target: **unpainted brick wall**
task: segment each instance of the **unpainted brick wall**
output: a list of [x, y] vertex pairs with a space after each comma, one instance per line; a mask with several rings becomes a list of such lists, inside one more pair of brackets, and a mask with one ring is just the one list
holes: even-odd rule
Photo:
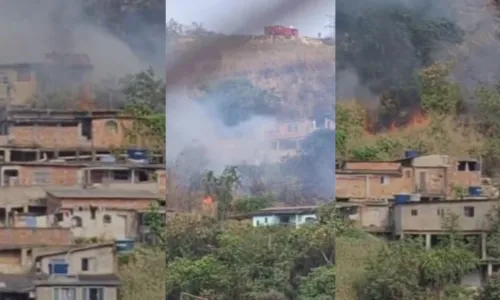
[[9, 130], [9, 136], [15, 146], [37, 146], [49, 148], [75, 148], [79, 146], [81, 141], [80, 126], [37, 126], [12, 126]]
[[78, 176], [80, 167], [76, 166], [51, 166], [47, 165], [33, 166], [29, 166], [21, 166], [19, 173], [19, 185], [27, 186], [34, 185], [33, 179], [34, 177], [34, 172], [44, 170], [50, 170], [51, 176], [49, 185], [65, 185], [70, 186], [78, 184]]
[[59, 228], [33, 228], [11, 227], [0, 227], [0, 245], [45, 246], [68, 245], [72, 244], [72, 236], [69, 229]]

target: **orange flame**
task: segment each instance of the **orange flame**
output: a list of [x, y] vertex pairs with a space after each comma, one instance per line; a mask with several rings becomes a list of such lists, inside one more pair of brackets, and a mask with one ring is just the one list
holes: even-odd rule
[[211, 196], [205, 196], [203, 200], [203, 203], [206, 205], [211, 205], [213, 204], [213, 200]]
[[412, 112], [409, 117], [408, 127], [413, 128], [420, 128], [428, 126], [430, 122], [430, 120], [429, 116], [424, 113], [421, 109], [419, 109]]

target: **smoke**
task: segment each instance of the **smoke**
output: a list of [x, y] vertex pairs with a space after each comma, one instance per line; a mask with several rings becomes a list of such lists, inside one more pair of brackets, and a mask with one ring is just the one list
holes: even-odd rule
[[[92, 79], [96, 81], [106, 77], [121, 77], [127, 74], [139, 72], [149, 65], [156, 63], [143, 57], [118, 37], [114, 35], [102, 25], [85, 14], [83, 1], [59, 0], [29, 1], [3, 0], [0, 5], [0, 41], [2, 48], [0, 55], [0, 64], [43, 62], [45, 53], [58, 52], [85, 53], [89, 55], [94, 68]], [[165, 40], [164, 36], [157, 36], [160, 41]], [[137, 24], [138, 27], [146, 25]]]
[[195, 164], [196, 171], [211, 170], [219, 174], [227, 166], [231, 165], [252, 164], [261, 164], [267, 161], [270, 157], [268, 156], [271, 151], [272, 143], [267, 133], [276, 126], [276, 120], [270, 117], [254, 116], [248, 120], [231, 127], [226, 126], [222, 121], [216, 111], [215, 104], [218, 99], [214, 99], [210, 101], [201, 103], [190, 98], [186, 89], [178, 89], [167, 94], [168, 103], [166, 112], [167, 160], [168, 165], [176, 164], [185, 150], [194, 147], [199, 147], [203, 149], [203, 157], [188, 157], [188, 163]]
[[[388, 8], [399, 7], [412, 10], [419, 19], [445, 19], [455, 23], [463, 32], [464, 36], [460, 43], [453, 45], [447, 41], [439, 42], [432, 48], [431, 59], [435, 61], [454, 61], [455, 63], [451, 78], [467, 91], [473, 89], [480, 84], [488, 84], [497, 83], [500, 78], [500, 65], [493, 63], [500, 56], [500, 43], [498, 25], [499, 10], [492, 5], [490, 0], [440, 0], [424, 1], [402, 0], [372, 0], [359, 2], [342, 0], [337, 5], [337, 29], [343, 28], [339, 24], [350, 19], [367, 20]], [[396, 74], [402, 70], [408, 70], [407, 74], [416, 73], [422, 66], [421, 53], [415, 49], [415, 45], [411, 38], [411, 28], [406, 28], [396, 19], [378, 17], [378, 22], [373, 26], [384, 33], [380, 38], [379, 42], [387, 56], [392, 58], [393, 66], [384, 70], [383, 76], [375, 76], [370, 80], [360, 80], [360, 74], [367, 75], [361, 69], [371, 63], [369, 54], [365, 55], [366, 60], [359, 62], [354, 68], [356, 72], [351, 71], [353, 66], [346, 64], [341, 56], [337, 56], [338, 64], [343, 69], [351, 69], [346, 72], [339, 72], [337, 78], [338, 90], [343, 90], [339, 96], [348, 97], [365, 96], [367, 90], [374, 91], [374, 95], [382, 92], [373, 88], [375, 86], [396, 86], [400, 83]], [[337, 41], [341, 42], [350, 36], [360, 36], [360, 32], [346, 32], [341, 29], [337, 34]], [[389, 42], [398, 41], [397, 47]], [[348, 26], [355, 27], [351, 22]], [[347, 86], [342, 89], [341, 84]]]

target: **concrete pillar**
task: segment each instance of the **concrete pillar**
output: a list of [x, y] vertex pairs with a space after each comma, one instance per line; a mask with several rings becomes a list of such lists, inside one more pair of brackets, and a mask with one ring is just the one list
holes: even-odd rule
[[11, 160], [11, 150], [9, 149], [5, 149], [4, 152], [4, 158], [5, 162], [10, 162]]
[[481, 232], [481, 259], [485, 260], [486, 258], [487, 260], [487, 235], [484, 231], [482, 234]]
[[493, 266], [491, 262], [488, 262], [487, 267], [487, 276], [488, 278], [492, 276], [493, 272]]
[[136, 171], [135, 169], [131, 169], [131, 183], [135, 183], [136, 181], [135, 182], [136, 176]]
[[431, 241], [432, 241], [431, 239], [432, 235], [430, 234], [425, 234], [425, 246], [427, 250], [430, 250], [431, 248]]
[[41, 160], [41, 151], [40, 150], [36, 150], [36, 159], [37, 161]]

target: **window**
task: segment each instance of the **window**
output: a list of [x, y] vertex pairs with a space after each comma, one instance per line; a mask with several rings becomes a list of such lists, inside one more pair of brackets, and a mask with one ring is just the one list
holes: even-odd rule
[[111, 216], [106, 214], [106, 215], [103, 216], [103, 223], [108, 224], [112, 223], [111, 222]]
[[268, 223], [268, 219], [269, 218], [265, 217], [264, 222], [267, 223]]
[[298, 148], [298, 142], [295, 140], [281, 140], [280, 143], [280, 149], [287, 150], [294, 150]]
[[461, 161], [458, 163], [457, 170], [460, 171], [466, 171], [467, 169], [467, 163], [465, 161]]
[[440, 216], [444, 216], [444, 209], [442, 208], [438, 208], [437, 211], [437, 215]]
[[464, 207], [464, 215], [467, 217], [474, 217], [474, 207], [466, 206], [468, 207]]
[[76, 288], [53, 288], [53, 300], [76, 300]]
[[116, 133], [118, 130], [118, 126], [117, 122], [113, 120], [108, 120], [105, 125], [108, 132], [111, 133]]
[[406, 170], [405, 173], [405, 177], [410, 178], [411, 176], [411, 171], [410, 170]]
[[82, 218], [78, 216], [75, 216], [71, 218], [71, 226], [74, 227], [82, 227]]
[[83, 288], [82, 293], [82, 299], [85, 300], [103, 300], [104, 298], [104, 289], [102, 288], [94, 287], [91, 287], [87, 288]]
[[418, 214], [418, 210], [416, 209], [412, 209], [411, 212], [412, 217], [413, 216], [417, 216]]
[[4, 72], [0, 72], [0, 84], [9, 84], [9, 79], [8, 75]]
[[97, 262], [95, 257], [90, 257], [92, 258], [82, 258], [81, 261], [81, 270], [84, 271], [96, 271], [96, 266], [97, 266], [96, 262]]
[[389, 183], [389, 177], [387, 176], [381, 176], [380, 179], [380, 183], [384, 185], [390, 184]]
[[287, 129], [288, 132], [298, 132], [298, 125], [294, 123], [290, 123], [292, 124], [288, 124]]
[[51, 170], [43, 169], [37, 169], [39, 170], [35, 170], [32, 175], [32, 185], [49, 185], [51, 181]]

